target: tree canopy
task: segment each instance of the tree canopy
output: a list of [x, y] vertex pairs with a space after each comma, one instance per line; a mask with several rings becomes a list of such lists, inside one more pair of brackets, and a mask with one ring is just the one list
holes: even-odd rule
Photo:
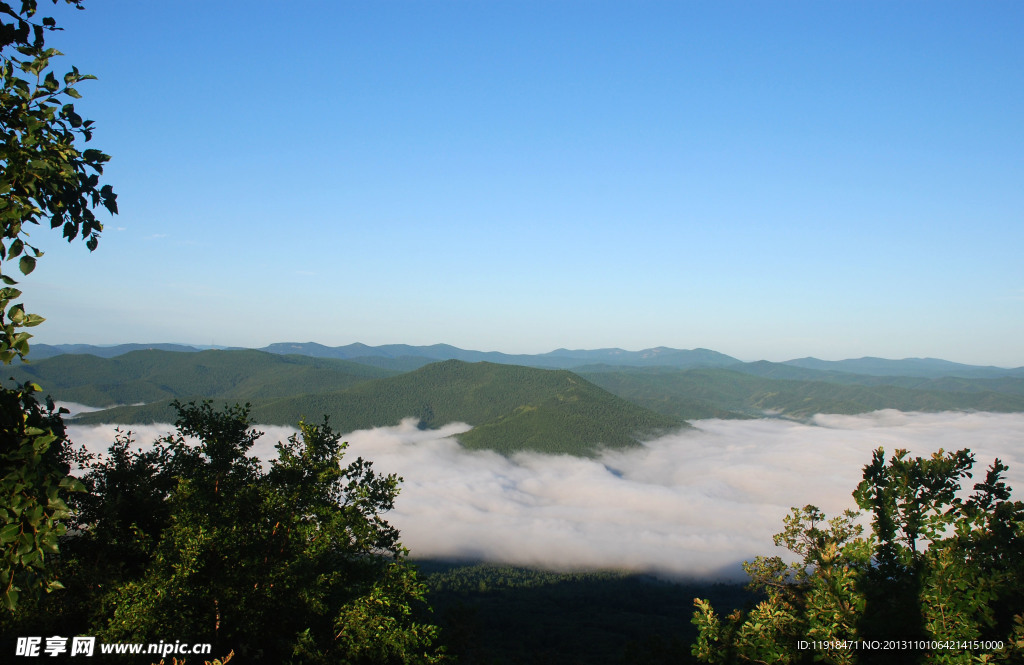
[[796, 563], [778, 556], [760, 557], [745, 565], [753, 588], [765, 594], [765, 600], [752, 609], [720, 618], [707, 601], [697, 599], [693, 621], [700, 631], [692, 653], [707, 663], [769, 662], [774, 663], [830, 662], [835, 663], [891, 662], [917, 663], [1017, 662], [1024, 650], [1024, 503], [1011, 500], [1011, 491], [1002, 478], [1007, 468], [998, 458], [968, 496], [962, 489], [962, 480], [970, 478], [975, 456], [967, 449], [911, 458], [905, 450], [897, 450], [889, 460], [880, 448], [865, 468], [862, 481], [853, 494], [860, 509], [872, 518], [868, 533], [853, 510], [829, 520], [815, 505], [792, 510], [774, 543], [791, 551]]
[[156, 642], [171, 634], [214, 645], [215, 653], [234, 653], [253, 663], [434, 663], [443, 660], [424, 599], [425, 587], [419, 582], [394, 529], [381, 514], [392, 508], [401, 478], [376, 472], [372, 463], [361, 458], [342, 463], [346, 446], [328, 424], [300, 424], [300, 433], [277, 445], [277, 458], [264, 465], [250, 450], [260, 433], [250, 427], [246, 406], [216, 411], [206, 402], [178, 406], [177, 431], [158, 440], [151, 449], [141, 450], [127, 433], [121, 433], [107, 454], [92, 461], [84, 481], [90, 493], [74, 497], [74, 529], [61, 543], [61, 579], [69, 592], [48, 596], [22, 618], [27, 624], [95, 634], [104, 642]]
[[[21, 0], [19, 9], [0, 1], [0, 283], [0, 361], [7, 364], [28, 354], [30, 334], [24, 329], [41, 324], [43, 317], [26, 312], [9, 263], [16, 261], [20, 274], [32, 273], [42, 252], [28, 241], [32, 225], [44, 224], [60, 231], [69, 242], [81, 237], [91, 251], [96, 248], [102, 225], [93, 210], [102, 207], [112, 214], [117, 212], [116, 196], [110, 185], [100, 185], [100, 176], [109, 157], [98, 149], [82, 147], [93, 137], [93, 121], [83, 119], [75, 110], [74, 101], [82, 96], [75, 86], [93, 77], [73, 67], [59, 78], [51, 68], [51, 61], [62, 53], [45, 45], [46, 33], [59, 29], [54, 18], [37, 16], [38, 0]], [[57, 539], [63, 534], [67, 492], [81, 490], [81, 484], [69, 477], [63, 428], [51, 402], [45, 411], [33, 395], [40, 387], [30, 383], [12, 388], [0, 387], [0, 602], [13, 612], [21, 597], [59, 588], [59, 583], [46, 573], [45, 558], [56, 553]], [[66, 4], [82, 9], [82, 0], [63, 0]]]
[[[93, 121], [82, 118], [75, 110], [74, 101], [82, 97], [76, 87], [80, 82], [96, 78], [73, 67], [59, 79], [51, 68], [51, 60], [63, 54], [45, 45], [46, 32], [59, 30], [53, 17], [37, 17], [37, 0], [22, 0], [19, 11], [0, 1], [0, 206], [0, 279], [7, 287], [0, 290], [0, 360], [6, 362], [28, 353], [28, 334], [18, 329], [40, 324], [43, 318], [26, 312], [21, 304], [10, 304], [20, 296], [6, 263], [17, 259], [20, 273], [32, 273], [42, 252], [29, 242], [30, 225], [45, 224], [60, 231], [69, 242], [80, 237], [91, 251], [96, 248], [103, 225], [92, 210], [101, 206], [114, 215], [117, 211], [116, 195], [109, 184], [99, 185], [104, 165], [111, 158], [99, 150], [81, 146], [93, 138]], [[82, 0], [63, 0], [67, 4], [82, 9]]]

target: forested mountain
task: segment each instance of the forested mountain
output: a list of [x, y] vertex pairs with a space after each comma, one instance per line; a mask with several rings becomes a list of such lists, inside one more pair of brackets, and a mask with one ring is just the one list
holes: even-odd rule
[[872, 357], [834, 361], [826, 361], [810, 357], [785, 361], [789, 365], [810, 369], [877, 376], [911, 376], [933, 378], [947, 377], [980, 378], [1003, 376], [1024, 377], [1024, 367], [1011, 369], [988, 366], [978, 366], [962, 364], [934, 358], [911, 358], [894, 360]]
[[[787, 379], [805, 381], [820, 381], [843, 384], [857, 384], [867, 386], [889, 385], [922, 390], [933, 390], [951, 392], [990, 392], [1024, 395], [1024, 375], [1019, 375], [1016, 370], [1002, 370], [1005, 374], [990, 377], [983, 372], [976, 372], [980, 376], [974, 378], [956, 375], [929, 377], [923, 376], [888, 374], [874, 375], [834, 370], [812, 369], [786, 363], [773, 363], [766, 360], [730, 366], [730, 370], [771, 379]], [[979, 370], [988, 368], [972, 368]]]
[[213, 399], [234, 403], [252, 402], [254, 420], [266, 424], [288, 424], [329, 414], [334, 425], [344, 431], [399, 423], [402, 418], [417, 417], [422, 427], [431, 428], [461, 420], [474, 428], [458, 437], [464, 445], [511, 453], [520, 449], [591, 454], [599, 445], [626, 446], [694, 419], [778, 416], [804, 419], [816, 413], [860, 413], [889, 408], [910, 411], [973, 410], [1024, 412], [1024, 377], [985, 378], [880, 376], [811, 369], [784, 363], [741, 363], [722, 368], [625, 367], [603, 364], [582, 366], [574, 373], [504, 364], [451, 360], [421, 365], [422, 356], [373, 357], [383, 365], [408, 365], [414, 369], [403, 373], [358, 362], [301, 355], [282, 355], [252, 350], [209, 350], [192, 353], [146, 350], [106, 359], [90, 355], [63, 355], [8, 369], [15, 381], [35, 381], [56, 398], [103, 408], [124, 405], [80, 417], [79, 422], [166, 422], [172, 418], [171, 400]]
[[87, 355], [63, 355], [7, 368], [7, 375], [18, 382], [31, 381], [38, 383], [58, 399], [100, 407], [121, 404], [149, 403], [176, 398], [221, 398], [239, 401], [267, 399], [344, 388], [366, 380], [394, 375], [396, 372], [342, 360], [276, 355], [254, 350], [212, 350], [189, 353], [154, 350], [133, 351], [110, 359]]
[[[335, 428], [342, 431], [397, 424], [404, 418], [418, 418], [422, 427], [435, 427], [459, 421], [475, 427], [458, 438], [467, 447], [492, 449], [504, 453], [526, 450], [587, 455], [603, 446], [618, 447], [637, 445], [640, 439], [685, 426], [681, 420], [656, 413], [615, 396], [568, 371], [450, 360], [430, 365], [402, 375], [358, 383], [343, 390], [327, 390], [274, 399], [251, 399], [253, 421], [266, 424], [295, 424], [304, 418], [315, 420], [328, 413]], [[81, 416], [79, 421], [129, 423], [167, 421], [172, 417], [168, 400], [140, 407], [120, 407]], [[230, 390], [216, 397], [236, 399]], [[220, 352], [230, 356], [241, 352]]]
[[894, 384], [884, 383], [876, 376], [874, 386], [840, 382], [833, 374], [826, 380], [773, 379], [730, 369], [671, 370], [667, 369], [621, 369], [610, 371], [606, 368], [584, 368], [576, 371], [595, 384], [625, 399], [663, 414], [684, 419], [711, 417], [760, 417], [767, 413], [799, 418], [819, 413], [857, 414], [882, 409], [910, 411], [975, 410], [1003, 412], [1024, 412], [1024, 382], [1017, 379], [966, 380], [960, 379], [935, 380], [901, 377]]

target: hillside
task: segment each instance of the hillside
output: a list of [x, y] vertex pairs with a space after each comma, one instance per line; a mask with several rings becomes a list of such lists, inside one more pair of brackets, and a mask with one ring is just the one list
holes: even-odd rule
[[393, 371], [341, 360], [278, 355], [252, 350], [212, 350], [190, 353], [156, 350], [137, 350], [111, 358], [102, 358], [91, 355], [62, 355], [7, 368], [7, 376], [19, 382], [32, 381], [39, 384], [56, 399], [101, 407], [122, 404], [150, 403], [178, 398], [187, 399], [204, 397], [246, 401], [276, 398], [305, 393], [345, 388], [370, 379], [395, 375]]
[[1024, 376], [1013, 375], [1014, 370], [1006, 370], [1009, 374], [996, 376], [980, 371], [987, 368], [975, 368], [980, 378], [955, 375], [927, 377], [923, 376], [888, 374], [874, 375], [827, 369], [812, 369], [786, 363], [773, 363], [766, 360], [730, 366], [730, 370], [771, 379], [788, 379], [804, 381], [821, 381], [848, 385], [855, 384], [866, 386], [890, 385], [919, 390], [968, 393], [975, 392], [990, 392], [1017, 395], [1024, 395]]
[[909, 376], [929, 378], [954, 377], [967, 378], [990, 378], [1002, 376], [1024, 377], [1024, 368], [1019, 367], [1011, 369], [989, 366], [978, 366], [962, 364], [934, 358], [907, 358], [898, 360], [870, 357], [837, 361], [825, 361], [810, 357], [788, 360], [784, 364], [809, 369], [876, 376]]
[[[832, 381], [767, 378], [728, 369], [667, 370], [634, 369], [627, 371], [581, 371], [582, 376], [610, 392], [647, 408], [669, 416], [690, 419], [705, 417], [758, 417], [767, 413], [799, 418], [819, 413], [857, 414], [882, 409], [910, 411], [972, 410], [1005, 412], [1024, 412], [1024, 396], [1015, 392], [1020, 386], [1010, 379], [967, 382], [955, 379], [937, 380], [904, 377], [904, 381], [933, 389], [880, 383], [869, 385]], [[936, 389], [937, 384], [949, 389]]]
[[[431, 428], [458, 421], [472, 425], [474, 429], [458, 437], [466, 447], [491, 449], [507, 454], [522, 450], [589, 455], [602, 446], [619, 447], [637, 445], [640, 440], [685, 425], [681, 420], [652, 412], [613, 395], [570, 372], [486, 363], [468, 363], [453, 360], [436, 363], [399, 376], [363, 382], [346, 389], [277, 399], [253, 401], [252, 419], [262, 424], [295, 424], [302, 418], [317, 419], [328, 413], [335, 428], [344, 431], [396, 424], [406, 417], [418, 418], [422, 427]], [[83, 415], [78, 422], [96, 423], [103, 422], [133, 423], [170, 420], [171, 414], [166, 402], [140, 407], [123, 407]]]

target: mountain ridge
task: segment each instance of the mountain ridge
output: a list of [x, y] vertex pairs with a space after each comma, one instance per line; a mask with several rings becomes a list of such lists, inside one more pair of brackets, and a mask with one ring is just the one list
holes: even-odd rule
[[[467, 350], [447, 344], [423, 345], [390, 344], [375, 346], [358, 343], [332, 347], [314, 342], [278, 342], [255, 350], [280, 355], [296, 355], [347, 360], [399, 371], [410, 371], [434, 362], [454, 359], [469, 362], [484, 362], [554, 369], [569, 369], [598, 364], [628, 367], [670, 367], [674, 368], [727, 367], [742, 371], [742, 367], [751, 365], [731, 356], [706, 348], [678, 349], [662, 346], [634, 351], [619, 348], [585, 349], [561, 348], [538, 354], [507, 354], [502, 352]], [[1024, 367], [1012, 368], [964, 364], [935, 358], [914, 358], [892, 359], [868, 356], [860, 358], [831, 361], [808, 357], [793, 359], [771, 365], [847, 374], [932, 378], [947, 377], [974, 378], [1024, 377]], [[199, 352], [205, 350], [240, 350], [244, 347], [203, 347], [169, 343], [149, 344], [133, 343], [108, 346], [80, 344], [33, 344], [31, 359], [41, 359], [69, 353], [111, 358], [134, 351], [148, 349], [182, 352]], [[753, 363], [769, 363], [762, 360]]]
[[[392, 425], [412, 416], [425, 428], [437, 428], [452, 422], [466, 422], [474, 428], [458, 436], [463, 445], [509, 453], [524, 450], [589, 455], [601, 446], [633, 446], [648, 437], [698, 419], [779, 417], [805, 419], [816, 413], [861, 413], [888, 408], [909, 411], [969, 410], [1024, 413], [1024, 377], [1006, 376], [985, 378], [874, 376], [761, 361], [718, 367], [625, 366], [596, 363], [569, 370], [485, 362], [374, 357], [381, 363], [364, 364], [349, 360], [251, 350], [209, 350], [187, 353], [159, 350], [136, 350], [113, 358], [68, 354], [8, 367], [9, 377], [20, 383], [35, 382], [56, 399], [103, 409], [75, 417], [74, 422], [128, 424], [173, 421], [172, 401], [211, 399], [219, 403], [251, 403], [254, 423], [283, 425], [330, 415], [333, 425], [344, 431]], [[605, 358], [606, 350], [582, 354], [581, 362]], [[422, 366], [386, 369], [389, 362], [418, 365]]]

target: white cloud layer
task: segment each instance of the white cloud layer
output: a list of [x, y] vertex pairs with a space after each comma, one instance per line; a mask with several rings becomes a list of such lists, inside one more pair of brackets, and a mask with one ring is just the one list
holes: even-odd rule
[[67, 409], [69, 414], [65, 417], [70, 417], [85, 413], [93, 412], [101, 410], [107, 407], [102, 407], [90, 406], [73, 402], [61, 401], [55, 401], [55, 406]]
[[[439, 430], [421, 432], [409, 421], [397, 426], [349, 433], [350, 453], [372, 459], [378, 471], [401, 475], [405, 480], [390, 521], [402, 530], [402, 540], [415, 557], [467, 558], [560, 568], [620, 567], [685, 576], [737, 577], [739, 561], [775, 552], [772, 541], [790, 507], [813, 503], [831, 515], [854, 506], [851, 495], [874, 448], [906, 448], [916, 455], [967, 447], [976, 452], [975, 480], [997, 456], [1010, 466], [1010, 486], [1024, 489], [1024, 414], [962, 413], [919, 414], [887, 410], [858, 416], [817, 415], [810, 424], [773, 419], [747, 421], [695, 420], [696, 429], [665, 436], [632, 451], [606, 453], [595, 459], [525, 454], [508, 459], [494, 453], [463, 450], [450, 436], [469, 428], [455, 423]], [[113, 426], [70, 426], [72, 438], [93, 450], [103, 449], [113, 438]], [[295, 431], [290, 428], [270, 426], [254, 451], [265, 459], [273, 455], [273, 444]], [[171, 428], [167, 425], [133, 426], [138, 442], [148, 441]]]

